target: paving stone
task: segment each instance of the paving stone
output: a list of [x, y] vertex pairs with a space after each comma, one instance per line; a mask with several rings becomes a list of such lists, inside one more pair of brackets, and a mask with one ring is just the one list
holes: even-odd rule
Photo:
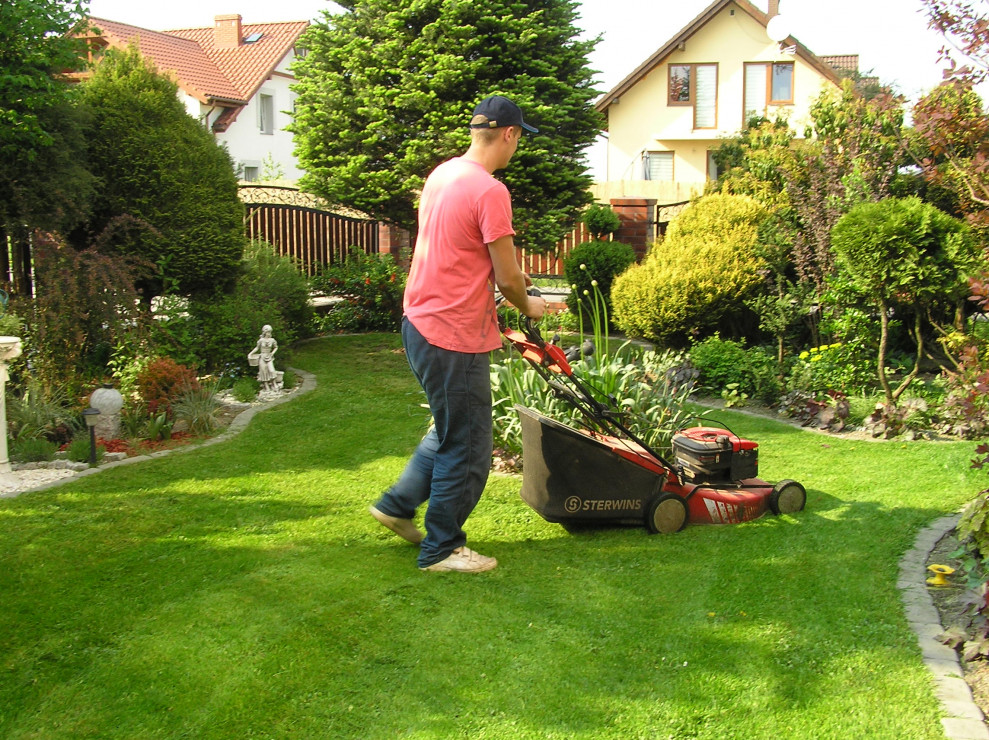
[[950, 740], [989, 740], [989, 731], [983, 722], [969, 719], [951, 718], [946, 718], [941, 720], [944, 731]]

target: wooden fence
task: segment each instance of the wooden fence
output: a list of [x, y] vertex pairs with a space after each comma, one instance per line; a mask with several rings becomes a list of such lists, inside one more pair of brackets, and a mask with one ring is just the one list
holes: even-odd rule
[[379, 250], [379, 226], [376, 221], [340, 215], [314, 206], [319, 204], [314, 199], [293, 189], [267, 186], [263, 187], [242, 187], [240, 193], [246, 209], [245, 228], [248, 238], [262, 240], [274, 246], [280, 255], [292, 257], [310, 277], [323, 266], [337, 263], [343, 260], [350, 249], [355, 246], [366, 254], [376, 254]]

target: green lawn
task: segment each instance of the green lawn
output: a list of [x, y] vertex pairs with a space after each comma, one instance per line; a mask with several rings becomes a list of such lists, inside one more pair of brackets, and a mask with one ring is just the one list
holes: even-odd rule
[[808, 508], [798, 515], [724, 527], [692, 526], [675, 535], [648, 535], [644, 528], [601, 530], [572, 535], [541, 519], [518, 498], [519, 479], [495, 475], [467, 527], [471, 546], [500, 560], [498, 569], [482, 575], [423, 574], [415, 567], [415, 549], [371, 520], [366, 507], [397, 477], [426, 422], [422, 399], [392, 335], [321, 339], [299, 348], [292, 363], [317, 375], [317, 390], [258, 415], [245, 432], [224, 443], [102, 472], [54, 489], [0, 501], [0, 738], [719, 738], [941, 738], [940, 708], [895, 587], [899, 559], [923, 525], [958, 508], [986, 483], [969, 465], [973, 443], [848, 442], [731, 412], [717, 412], [737, 432], [760, 442], [760, 471], [766, 479], [795, 478], [808, 488]]

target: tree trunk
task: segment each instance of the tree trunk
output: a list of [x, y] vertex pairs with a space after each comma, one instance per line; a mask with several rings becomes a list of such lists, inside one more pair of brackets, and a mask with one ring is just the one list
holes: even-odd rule
[[33, 296], [33, 289], [31, 275], [31, 259], [30, 230], [23, 226], [14, 226], [11, 235], [11, 270], [12, 292], [17, 295], [29, 298]]
[[922, 324], [920, 311], [916, 311], [914, 325], [915, 340], [917, 344], [917, 348], [914, 366], [910, 372], [893, 392], [892, 397], [894, 401], [898, 399], [919, 373], [920, 365], [924, 350], [924, 345], [922, 333]]
[[878, 357], [878, 364], [877, 371], [879, 380], [884, 390], [887, 407], [892, 407], [895, 400], [885, 370], [885, 363], [887, 351], [889, 328], [889, 321], [888, 308], [884, 300], [880, 300], [880, 307], [881, 330]]

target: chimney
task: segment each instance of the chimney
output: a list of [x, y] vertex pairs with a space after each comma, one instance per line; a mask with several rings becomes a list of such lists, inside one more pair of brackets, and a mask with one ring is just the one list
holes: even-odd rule
[[768, 0], [768, 10], [767, 15], [770, 19], [778, 15], [779, 15], [779, 0]]
[[238, 14], [220, 15], [214, 17], [214, 43], [217, 48], [235, 48], [241, 45], [242, 41], [242, 34], [241, 25], [242, 17]]

